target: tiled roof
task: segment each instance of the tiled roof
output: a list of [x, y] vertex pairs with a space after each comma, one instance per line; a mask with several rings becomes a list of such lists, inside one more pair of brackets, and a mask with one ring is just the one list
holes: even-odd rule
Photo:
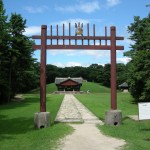
[[73, 78], [70, 77], [66, 78], [55, 78], [55, 84], [59, 84], [65, 81], [70, 80], [74, 81], [80, 84], [82, 84], [83, 80], [83, 78], [81, 77], [77, 78]]
[[125, 81], [124, 83], [120, 84], [119, 87], [128, 87], [128, 85]]

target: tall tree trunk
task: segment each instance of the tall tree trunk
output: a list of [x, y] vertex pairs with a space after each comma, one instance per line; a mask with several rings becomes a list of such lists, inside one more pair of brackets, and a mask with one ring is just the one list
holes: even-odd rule
[[9, 81], [8, 85], [9, 83], [8, 89], [9, 87], [8, 91], [9, 89], [8, 94], [8, 104], [10, 102], [11, 98], [11, 91], [12, 87], [11, 89], [12, 77], [12, 59], [10, 57], [10, 62], [9, 75], [9, 79], [8, 83]]

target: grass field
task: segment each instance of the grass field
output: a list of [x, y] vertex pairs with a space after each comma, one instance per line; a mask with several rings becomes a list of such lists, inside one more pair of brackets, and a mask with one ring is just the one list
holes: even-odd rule
[[[99, 85], [101, 84], [90, 82], [83, 82], [82, 86], [81, 87], [81, 91], [84, 91], [85, 92], [89, 90], [90, 93], [109, 93], [110, 91], [110, 89], [106, 87]], [[46, 92], [49, 93], [54, 93], [52, 92], [57, 91], [57, 88], [55, 84], [53, 83], [49, 84], [47, 84], [46, 88]], [[36, 89], [30, 92], [33, 93], [31, 94], [39, 92], [39, 88], [37, 89]]]
[[110, 89], [106, 87], [99, 85], [101, 84], [90, 82], [83, 82], [83, 85], [81, 87], [81, 91], [88, 91], [88, 89], [90, 93], [109, 93], [110, 91]]
[[[117, 94], [118, 100], [118, 109], [122, 110], [123, 118], [123, 124], [120, 126], [108, 126], [106, 125], [102, 126], [98, 126], [98, 127], [104, 134], [123, 139], [127, 142], [127, 144], [125, 148], [127, 150], [148, 150], [150, 145], [150, 121], [143, 121], [137, 122], [139, 121], [134, 121], [128, 118], [128, 115], [137, 115], [138, 113], [138, 109], [137, 105], [132, 102], [132, 98], [129, 93], [119, 93]], [[76, 95], [77, 98], [90, 110], [98, 117], [104, 121], [105, 114], [104, 114], [106, 110], [110, 110], [110, 94], [106, 93], [102, 93], [98, 94], [94, 94], [80, 95]]]
[[[43, 149], [44, 150], [55, 149], [58, 144], [59, 139], [72, 132], [74, 130], [66, 124], [54, 124], [54, 120], [61, 103], [63, 99], [63, 95], [56, 95], [47, 94], [47, 110], [51, 115], [51, 128], [46, 128], [39, 130], [34, 129], [34, 113], [39, 111], [39, 89], [37, 89], [28, 94], [24, 95], [25, 100], [18, 102], [13, 102], [7, 105], [0, 106], [0, 150], [32, 150], [34, 149], [39, 150]], [[122, 110], [123, 118], [123, 124], [120, 126], [106, 126], [108, 125], [101, 126], [97, 126], [104, 134], [120, 138], [126, 140], [127, 144], [125, 148], [127, 150], [148, 150], [150, 145], [150, 121], [145, 121], [137, 122], [132, 120], [127, 117], [129, 115], [138, 115], [138, 110], [137, 105], [132, 102], [132, 98], [129, 93], [117, 93], [118, 101], [118, 109]], [[85, 91], [90, 90], [90, 94], [85, 94], [75, 95], [81, 102], [99, 118], [104, 121], [105, 111], [110, 110], [110, 89], [94, 83], [84, 82], [81, 90]], [[47, 87], [47, 93], [51, 93], [57, 90], [55, 84], [48, 84]]]
[[40, 130], [34, 129], [34, 113], [39, 111], [39, 94], [28, 94], [24, 95], [25, 99], [21, 102], [12, 102], [11, 104], [0, 106], [0, 150], [31, 150], [35, 149], [36, 150], [42, 150], [40, 149], [47, 150], [56, 147], [58, 139], [63, 137], [67, 134], [68, 134], [72, 131], [71, 127], [65, 124], [54, 124], [54, 119], [62, 101], [63, 97], [63, 95], [48, 95], [47, 98], [47, 111], [50, 112], [51, 118], [51, 127], [49, 128], [45, 128]]
[[[46, 87], [46, 92], [49, 93], [54, 93], [52, 92], [57, 91], [57, 88], [55, 84], [53, 83], [49, 84], [47, 84]], [[32, 94], [36, 93], [34, 94], [39, 93], [40, 89], [38, 88], [31, 91]]]

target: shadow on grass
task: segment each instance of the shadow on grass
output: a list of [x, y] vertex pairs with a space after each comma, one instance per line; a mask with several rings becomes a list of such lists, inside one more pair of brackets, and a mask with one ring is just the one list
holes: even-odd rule
[[11, 102], [7, 104], [3, 105], [0, 106], [0, 110], [11, 109], [15, 109], [17, 107], [26, 107], [33, 104], [38, 103], [40, 104], [40, 100], [39, 97], [28, 97], [30, 98], [25, 98], [25, 99], [19, 102]]
[[18, 117], [18, 118], [7, 119], [7, 117], [3, 115], [0, 115], [0, 140], [11, 139], [15, 137], [12, 135], [23, 134], [34, 130], [33, 118]]
[[139, 129], [142, 131], [150, 132], [150, 128], [148, 129]]
[[124, 121], [130, 118], [127, 116], [126, 116], [122, 118], [122, 121]]

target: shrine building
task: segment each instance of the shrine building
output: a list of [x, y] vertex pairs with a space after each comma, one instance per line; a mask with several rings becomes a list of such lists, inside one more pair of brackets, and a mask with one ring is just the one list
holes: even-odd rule
[[80, 91], [80, 87], [82, 86], [83, 78], [82, 77], [76, 78], [70, 78], [72, 77], [64, 78], [57, 78], [56, 76], [55, 81], [55, 83], [57, 87], [57, 90], [60, 91]]

